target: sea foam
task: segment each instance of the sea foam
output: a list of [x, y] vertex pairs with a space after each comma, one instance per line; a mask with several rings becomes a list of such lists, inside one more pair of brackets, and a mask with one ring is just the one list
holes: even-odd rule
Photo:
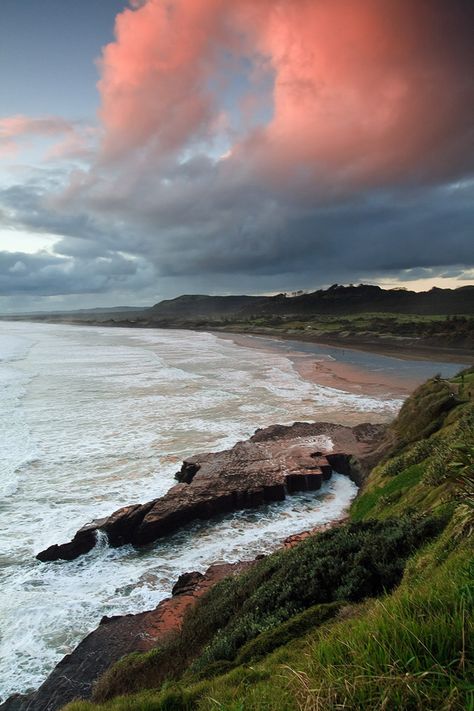
[[155, 606], [169, 591], [178, 575], [187, 570], [203, 570], [214, 561], [248, 558], [274, 549], [287, 535], [341, 516], [355, 494], [355, 487], [346, 477], [336, 476], [317, 493], [293, 497], [282, 503], [192, 526], [145, 551], [98, 546], [87, 556], [72, 562], [41, 564], [33, 556], [52, 543], [67, 541], [83, 523], [130, 503], [146, 501], [159, 496], [175, 483], [173, 476], [184, 458], [194, 453], [224, 449], [253, 434], [256, 428], [299, 420], [343, 420], [348, 412], [360, 420], [390, 418], [400, 405], [396, 400], [369, 398], [322, 387], [302, 380], [285, 354], [241, 347], [211, 334], [180, 331], [143, 331], [41, 324], [3, 323], [0, 354], [0, 433], [2, 452], [1, 474], [3, 522], [0, 532], [2, 563], [0, 570], [0, 689], [3, 696], [37, 687], [63, 655], [69, 652], [106, 615], [136, 612]]

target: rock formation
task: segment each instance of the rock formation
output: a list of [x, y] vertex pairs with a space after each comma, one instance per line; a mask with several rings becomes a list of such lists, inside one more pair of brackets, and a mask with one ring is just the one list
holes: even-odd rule
[[296, 423], [291, 426], [276, 425], [256, 432], [253, 437], [221, 452], [201, 454], [186, 460], [176, 477], [178, 481], [164, 496], [120, 509], [107, 518], [93, 521], [79, 530], [70, 542], [52, 546], [36, 555], [40, 561], [71, 560], [91, 550], [95, 545], [99, 532], [105, 533], [111, 546], [115, 547], [127, 544], [138, 546], [146, 545], [177, 530], [190, 522], [282, 500], [289, 494], [319, 489], [324, 481], [330, 478], [333, 470], [349, 475], [358, 483], [383, 438], [384, 426], [362, 425], [352, 428], [326, 423]]

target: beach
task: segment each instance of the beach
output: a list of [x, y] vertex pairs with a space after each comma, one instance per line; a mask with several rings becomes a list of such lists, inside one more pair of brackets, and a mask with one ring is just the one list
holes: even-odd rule
[[283, 353], [290, 359], [298, 373], [305, 379], [318, 385], [357, 394], [364, 393], [371, 396], [382, 398], [406, 398], [414, 389], [428, 378], [439, 373], [446, 377], [454, 374], [464, 367], [463, 357], [456, 360], [454, 356], [446, 361], [438, 360], [439, 352], [433, 351], [423, 358], [419, 355], [413, 357], [410, 350], [394, 354], [393, 351], [367, 347], [361, 350], [297, 339], [215, 332], [221, 338], [231, 340], [241, 347], [263, 349], [272, 352]]
[[[319, 491], [299, 493], [283, 501], [193, 524], [159, 543], [139, 551], [130, 546], [112, 549], [104, 542], [78, 561], [42, 564], [34, 556], [50, 544], [68, 540], [80, 526], [124, 506], [162, 496], [175, 482], [174, 475], [188, 456], [225, 449], [268, 425], [321, 421], [349, 424], [390, 421], [399, 409], [405, 392], [423, 377], [418, 361], [394, 362], [350, 352], [313, 352], [314, 345], [238, 336], [239, 342], [209, 333], [172, 330], [86, 327], [11, 322], [1, 324], [0, 380], [1, 384], [0, 436], [4, 455], [1, 485], [2, 526], [0, 688], [2, 697], [36, 688], [65, 654], [69, 653], [105, 616], [142, 612], [155, 607], [170, 591], [179, 574], [192, 570], [203, 571], [213, 563], [247, 559], [276, 550], [288, 536], [342, 519], [358, 489], [347, 477], [336, 473]], [[439, 363], [425, 367], [437, 373]]]

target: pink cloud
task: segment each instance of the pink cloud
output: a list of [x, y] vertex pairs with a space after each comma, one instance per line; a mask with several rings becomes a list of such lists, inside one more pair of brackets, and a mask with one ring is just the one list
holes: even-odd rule
[[302, 1], [275, 3], [258, 37], [260, 51], [270, 56], [275, 70], [274, 118], [261, 139], [262, 158], [271, 176], [307, 168], [308, 181], [324, 179], [325, 171], [342, 182], [383, 182], [429, 170], [435, 173], [454, 168], [466, 159], [459, 138], [465, 138], [469, 123], [469, 106], [473, 106], [473, 88], [466, 70], [466, 45], [456, 46], [456, 19], [456, 9], [440, 3], [408, 2], [397, 0], [332, 0], [328, 2]]
[[221, 24], [223, 0], [214, 0], [192, 3], [181, 1], [165, 3], [158, 0], [150, 0], [135, 10], [126, 10], [116, 18], [116, 41], [105, 47], [100, 64], [102, 76], [98, 86], [102, 97], [100, 115], [106, 130], [104, 152], [109, 158], [151, 143], [159, 153], [182, 147], [192, 133], [206, 132], [214, 114], [211, 99], [205, 87], [206, 78], [212, 73], [212, 57], [215, 46], [220, 42], [225, 43], [225, 31]]
[[48, 117], [34, 118], [22, 115], [18, 115], [8, 117], [0, 118], [0, 139], [10, 139], [28, 135], [53, 136], [64, 133], [70, 132], [74, 129], [71, 123], [59, 117]]
[[[417, 179], [454, 173], [465, 164], [469, 116], [473, 103], [473, 89], [467, 69], [471, 53], [462, 0], [454, 3], [401, 0], [234, 0], [169, 0], [136, 1], [116, 18], [116, 40], [105, 48], [100, 63], [101, 116], [105, 131], [101, 157], [108, 162], [142, 152], [147, 164], [186, 149], [194, 141], [213, 137], [222, 125], [219, 97], [208, 88], [219, 71], [219, 57], [226, 52], [272, 68], [274, 77], [272, 118], [264, 128], [256, 130], [249, 121], [247, 134], [238, 138], [226, 162], [226, 170], [243, 164], [263, 180], [284, 185], [304, 183], [307, 188], [380, 184], [407, 178]], [[241, 103], [242, 112], [248, 111], [253, 99], [250, 93]]]
[[0, 157], [6, 157], [16, 154], [21, 143], [27, 143], [33, 138], [51, 139], [56, 141], [46, 154], [46, 159], [55, 158], [68, 158], [83, 157], [90, 154], [90, 144], [96, 136], [96, 130], [79, 122], [72, 122], [56, 116], [36, 117], [31, 117], [23, 115], [17, 115], [8, 117], [0, 118]]

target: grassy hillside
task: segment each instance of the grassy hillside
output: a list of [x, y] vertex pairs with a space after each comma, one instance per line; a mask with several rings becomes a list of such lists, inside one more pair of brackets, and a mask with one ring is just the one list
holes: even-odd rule
[[231, 330], [237, 332], [303, 337], [309, 340], [340, 340], [394, 346], [419, 345], [448, 349], [474, 349], [474, 287], [469, 286], [454, 290], [438, 289], [420, 293], [394, 289], [386, 290], [371, 285], [347, 286], [335, 285], [331, 288], [288, 298], [284, 293], [271, 297], [219, 296], [184, 296], [157, 304], [137, 318], [136, 323], [165, 327], [177, 327]]
[[110, 710], [227, 711], [305, 711], [335, 709], [416, 709], [421, 711], [474, 709], [472, 626], [474, 597], [473, 529], [474, 523], [474, 368], [448, 382], [435, 378], [421, 386], [405, 404], [392, 426], [394, 444], [390, 455], [373, 470], [351, 510], [351, 521], [266, 558], [245, 574], [225, 580], [209, 591], [187, 615], [181, 635], [169, 639], [166, 645], [147, 654], [136, 654], [119, 661], [97, 684], [94, 701], [70, 703], [68, 711]]
[[[229, 331], [236, 333], [262, 335], [351, 347], [400, 351], [406, 356], [415, 349], [449, 354], [449, 352], [470, 355], [474, 350], [474, 317], [467, 315], [450, 316], [438, 315], [416, 315], [377, 313], [349, 314], [327, 315], [316, 314], [309, 316], [296, 315], [290, 316], [271, 316], [224, 318], [219, 320], [199, 319], [195, 321], [179, 324], [183, 327]], [[172, 325], [170, 321], [153, 325]]]

